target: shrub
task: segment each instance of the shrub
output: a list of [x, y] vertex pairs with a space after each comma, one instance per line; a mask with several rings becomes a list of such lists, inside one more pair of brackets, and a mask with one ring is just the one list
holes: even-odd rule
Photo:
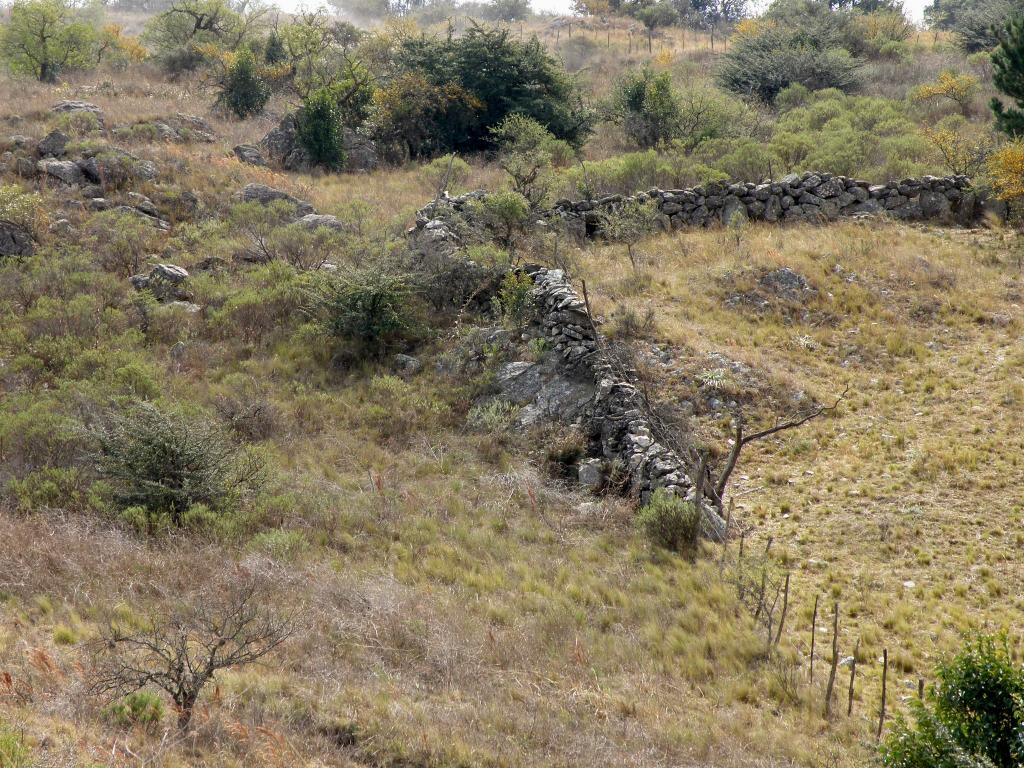
[[16, 185], [0, 185], [0, 220], [11, 222], [30, 231], [35, 231], [43, 215], [41, 196], [37, 193], [26, 193]]
[[163, 718], [165, 711], [163, 701], [157, 694], [146, 691], [136, 691], [126, 696], [108, 707], [105, 712], [106, 717], [115, 724], [124, 727], [130, 727], [138, 725], [148, 729], [157, 726]]
[[778, 93], [788, 86], [798, 82], [812, 90], [827, 88], [851, 89], [857, 84], [861, 61], [852, 56], [835, 30], [808, 31], [797, 25], [778, 23], [766, 23], [759, 33], [740, 37], [723, 57], [718, 77], [723, 87], [742, 96], [755, 97], [767, 103], [772, 102]]
[[935, 99], [947, 99], [955, 103], [962, 114], [966, 116], [970, 113], [971, 104], [980, 87], [978, 79], [970, 74], [962, 74], [947, 70], [941, 73], [935, 82], [922, 85], [915, 89], [911, 96], [914, 101], [925, 101]]
[[529, 201], [520, 193], [513, 191], [491, 193], [478, 205], [484, 222], [489, 229], [494, 232], [497, 239], [514, 256], [516, 246], [528, 221], [530, 210]]
[[128, 277], [139, 272], [145, 257], [155, 249], [162, 236], [159, 231], [138, 216], [117, 210], [101, 212], [90, 218], [85, 233], [87, 242], [99, 260], [101, 267], [122, 277]]
[[471, 170], [469, 163], [454, 154], [448, 154], [434, 159], [422, 167], [421, 174], [428, 185], [434, 190], [441, 192], [459, 190], [468, 178]]
[[654, 494], [649, 503], [638, 512], [636, 523], [652, 544], [679, 553], [692, 553], [696, 548], [699, 539], [701, 516], [699, 509], [693, 504], [671, 495], [659, 488]]
[[937, 669], [937, 683], [926, 701], [912, 703], [913, 725], [900, 716], [882, 748], [882, 762], [889, 768], [958, 768], [964, 766], [1011, 768], [1022, 764], [1024, 753], [1024, 669], [1014, 661], [1005, 635], [986, 635], [969, 640], [955, 658]]
[[297, 124], [299, 139], [315, 163], [323, 166], [336, 169], [343, 166], [345, 159], [341, 121], [335, 97], [330, 89], [322, 88], [314, 91], [307, 97], [297, 115]]
[[378, 358], [398, 344], [408, 340], [413, 336], [416, 326], [414, 317], [415, 299], [410, 282], [405, 276], [386, 273], [378, 269], [369, 269], [340, 276], [327, 278], [314, 290], [312, 311], [328, 334], [346, 347], [346, 351], [358, 357]]
[[201, 505], [219, 513], [231, 512], [243, 494], [256, 488], [262, 479], [262, 465], [251, 453], [243, 456], [240, 451], [215, 424], [205, 418], [190, 417], [149, 404], [139, 404], [128, 411], [110, 416], [92, 432], [98, 447], [98, 469], [100, 476], [110, 485], [115, 503], [122, 509], [140, 511], [146, 530], [153, 531], [165, 525], [184, 526], [186, 512]]
[[612, 97], [611, 112], [613, 119], [621, 125], [627, 136], [644, 149], [664, 144], [679, 135], [681, 116], [680, 102], [672, 87], [669, 72], [656, 73], [646, 66], [643, 70], [627, 72], [617, 83]]
[[31, 765], [30, 752], [20, 735], [0, 725], [0, 768], [27, 768]]
[[631, 199], [615, 210], [606, 214], [602, 223], [603, 232], [608, 239], [626, 246], [628, 257], [634, 272], [638, 271], [638, 264], [633, 250], [639, 242], [653, 233], [656, 224], [658, 212], [654, 205]]
[[254, 56], [250, 50], [243, 49], [229, 66], [220, 90], [218, 101], [232, 111], [238, 118], [243, 119], [261, 113], [270, 97], [270, 86], [259, 72]]
[[493, 300], [494, 312], [505, 326], [514, 330], [522, 330], [531, 313], [532, 307], [531, 292], [534, 286], [532, 278], [525, 272], [515, 270], [509, 272], [502, 281], [501, 285]]

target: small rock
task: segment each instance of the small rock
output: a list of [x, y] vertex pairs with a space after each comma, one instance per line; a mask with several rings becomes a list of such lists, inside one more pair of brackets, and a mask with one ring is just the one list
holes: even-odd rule
[[68, 185], [75, 186], [83, 183], [85, 179], [82, 169], [76, 163], [66, 160], [61, 160], [50, 159], [46, 160], [40, 160], [37, 165], [37, 170], [41, 173], [55, 178]]
[[233, 152], [240, 162], [246, 163], [256, 166], [267, 166], [266, 161], [256, 146], [249, 144], [240, 144], [233, 147]]
[[577, 477], [579, 484], [583, 486], [591, 492], [596, 493], [600, 491], [604, 483], [603, 462], [599, 459], [588, 459], [580, 464], [577, 469]]
[[418, 358], [404, 354], [396, 354], [393, 359], [396, 370], [401, 374], [407, 376], [412, 376], [419, 372], [423, 367], [421, 362]]
[[246, 185], [236, 196], [244, 202], [256, 202], [265, 205], [277, 200], [283, 200], [291, 203], [295, 206], [297, 215], [303, 217], [316, 211], [310, 203], [300, 200], [281, 190], [262, 184], [253, 183]]
[[54, 105], [51, 109], [51, 112], [56, 114], [79, 113], [84, 112], [94, 114], [102, 127], [104, 118], [102, 110], [97, 105], [86, 102], [73, 100], [63, 100]]

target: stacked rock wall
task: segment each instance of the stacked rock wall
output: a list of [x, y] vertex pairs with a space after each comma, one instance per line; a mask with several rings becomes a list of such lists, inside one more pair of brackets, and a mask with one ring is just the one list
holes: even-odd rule
[[[695, 501], [696, 492], [685, 462], [677, 453], [656, 440], [641, 394], [634, 384], [617, 374], [605, 356], [601, 354], [601, 337], [592, 324], [584, 301], [575, 290], [562, 270], [527, 266], [526, 271], [534, 281], [533, 295], [537, 306], [540, 325], [555, 355], [559, 357], [571, 375], [578, 376], [585, 370], [595, 385], [593, 400], [585, 411], [582, 420], [601, 458], [617, 465], [626, 473], [630, 493], [646, 502], [656, 489], [664, 488], [668, 493]], [[724, 535], [725, 524], [713, 507], [701, 498], [704, 531], [709, 537], [720, 538]]]
[[[807, 172], [788, 175], [777, 181], [761, 183], [712, 183], [692, 188], [670, 190], [652, 189], [629, 196], [609, 195], [598, 199], [576, 201], [560, 200], [541, 216], [550, 220], [561, 220], [579, 236], [592, 236], [600, 232], [604, 216], [615, 211], [628, 201], [653, 202], [658, 211], [657, 224], [664, 230], [698, 228], [744, 221], [825, 223], [844, 217], [879, 215], [904, 220], [971, 226], [988, 214], [1005, 217], [1005, 205], [974, 190], [967, 176], [932, 177], [927, 176], [877, 184], [833, 174]], [[485, 194], [478, 191], [438, 202], [457, 211], [468, 211], [470, 202], [481, 198]], [[424, 211], [437, 209], [437, 203], [427, 207]]]

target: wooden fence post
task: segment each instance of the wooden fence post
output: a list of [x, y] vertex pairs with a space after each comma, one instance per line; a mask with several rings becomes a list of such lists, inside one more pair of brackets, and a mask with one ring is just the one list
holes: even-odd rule
[[887, 649], [883, 649], [883, 665], [882, 684], [881, 703], [878, 727], [876, 737], [876, 739], [880, 739], [882, 735], [886, 712], [886, 704], [887, 666], [888, 654]]
[[788, 571], [786, 574], [783, 599], [783, 603], [777, 632], [775, 640], [775, 645], [778, 646], [780, 642], [788, 609], [788, 603], [790, 584], [790, 574]]
[[839, 617], [839, 602], [834, 602], [834, 612], [832, 646], [832, 659], [829, 677], [826, 690], [825, 712], [826, 718], [830, 717], [832, 713], [832, 705], [833, 693], [838, 663], [838, 639]]
[[815, 599], [812, 621], [811, 643], [810, 656], [809, 684], [813, 684], [814, 661], [815, 650], [816, 628], [819, 600], [820, 596], [816, 594]]
[[851, 716], [853, 708], [855, 689], [855, 680], [857, 660], [857, 655], [859, 651], [860, 638], [858, 638], [856, 642], [851, 664], [850, 679], [848, 697], [848, 706], [847, 717]]

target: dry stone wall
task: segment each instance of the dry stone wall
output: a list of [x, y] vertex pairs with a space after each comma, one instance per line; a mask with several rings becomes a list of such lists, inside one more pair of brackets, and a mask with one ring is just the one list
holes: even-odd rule
[[[580, 201], [560, 200], [542, 216], [550, 220], [562, 220], [578, 236], [592, 236], [600, 233], [604, 217], [629, 201], [652, 202], [658, 210], [657, 225], [664, 230], [692, 229], [745, 221], [826, 223], [845, 217], [882, 216], [911, 221], [930, 221], [942, 224], [972, 226], [987, 215], [1006, 217], [1005, 204], [974, 189], [966, 176], [910, 178], [878, 184], [827, 173], [806, 172], [763, 183], [712, 183], [692, 188], [668, 190], [652, 189], [629, 196], [615, 195]], [[469, 212], [469, 202], [481, 199], [484, 193], [478, 191], [440, 202], [456, 211]]]

